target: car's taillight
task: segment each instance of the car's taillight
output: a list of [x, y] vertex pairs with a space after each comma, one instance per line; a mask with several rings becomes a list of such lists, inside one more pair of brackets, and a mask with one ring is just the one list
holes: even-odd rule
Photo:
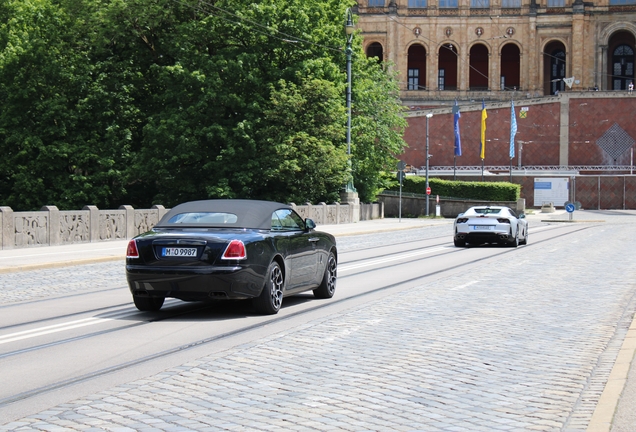
[[126, 257], [129, 258], [139, 258], [139, 253], [137, 248], [136, 241], [133, 239], [128, 242]]
[[504, 223], [508, 224], [511, 222], [507, 219], [503, 218], [499, 218], [496, 220], [500, 223]]
[[457, 218], [457, 223], [466, 223], [468, 220], [468, 218], [459, 218], [458, 220]]
[[226, 248], [225, 252], [223, 253], [222, 258], [223, 259], [239, 260], [246, 259], [246, 252], [245, 247], [243, 242], [239, 240], [232, 240]]

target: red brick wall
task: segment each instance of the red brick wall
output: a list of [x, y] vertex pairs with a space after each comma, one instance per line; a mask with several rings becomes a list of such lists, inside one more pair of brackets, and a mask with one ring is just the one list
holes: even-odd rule
[[636, 96], [635, 98], [575, 99], [570, 99], [569, 110], [570, 117], [569, 126], [569, 165], [630, 165], [631, 156], [629, 151], [625, 153], [614, 163], [610, 156], [595, 143], [615, 122], [636, 140], [636, 122], [634, 116], [636, 109]]
[[[566, 124], [561, 124], [561, 102], [547, 102], [543, 104], [529, 106], [524, 119], [519, 115], [524, 101], [516, 102], [515, 110], [518, 128], [513, 166], [517, 167], [519, 152], [518, 142], [523, 140], [522, 165], [537, 165], [559, 166], [560, 130], [566, 126], [568, 130], [568, 165], [628, 165], [632, 164], [630, 151], [626, 152], [615, 162], [595, 143], [615, 122], [636, 140], [636, 97], [588, 97], [584, 94], [582, 98], [569, 98], [569, 118]], [[584, 175], [576, 177], [575, 186], [576, 200], [581, 202], [583, 209], [636, 209], [636, 175]], [[510, 107], [496, 108], [494, 103], [487, 111], [486, 151], [485, 166], [509, 166]], [[454, 166], [454, 135], [453, 114], [435, 114], [429, 121], [430, 166]], [[460, 133], [462, 141], [462, 156], [456, 158], [457, 166], [481, 166], [480, 152], [481, 110], [461, 112]], [[426, 127], [426, 117], [408, 117], [408, 126], [404, 137], [409, 146], [400, 158], [417, 169], [425, 165]], [[534, 176], [516, 177], [512, 180], [522, 185], [521, 196], [526, 199], [526, 205], [531, 208], [534, 203]], [[509, 175], [487, 176], [486, 181], [509, 181]], [[460, 180], [481, 181], [481, 176], [465, 177], [461, 175]]]
[[[536, 105], [528, 107], [527, 118], [520, 118], [518, 113], [523, 104], [515, 107], [518, 129], [515, 141], [524, 141], [522, 160], [523, 165], [559, 165], [559, 157], [560, 103], [549, 103], [544, 105]], [[509, 165], [510, 113], [510, 108], [489, 109], [486, 105], [488, 118], [487, 120], [485, 165]], [[432, 156], [429, 162], [430, 166], [454, 166], [454, 127], [452, 114], [439, 114], [429, 119], [429, 152]], [[457, 166], [480, 166], [481, 110], [462, 113], [459, 121], [462, 146], [462, 156], [457, 158]], [[425, 165], [426, 127], [426, 117], [408, 117], [408, 126], [404, 138], [409, 146], [400, 158], [408, 164], [418, 168]], [[516, 143], [513, 165], [517, 165], [518, 147]]]
[[[567, 127], [569, 135], [568, 165], [615, 165], [614, 161], [595, 143], [615, 122], [636, 140], [636, 96], [632, 98], [571, 98], [569, 104], [569, 123], [561, 126], [560, 103], [556, 102], [528, 106], [525, 119], [519, 116], [524, 101], [517, 101], [515, 108], [518, 128], [513, 164], [517, 166], [519, 150], [518, 142], [523, 140], [522, 164], [559, 166], [559, 144], [561, 127]], [[485, 165], [509, 165], [510, 108], [489, 108], [487, 104], [486, 158]], [[454, 166], [454, 132], [453, 117], [451, 113], [432, 116], [429, 121], [429, 141], [431, 158], [429, 162], [431, 166]], [[462, 156], [457, 158], [457, 166], [481, 166], [480, 153], [481, 111], [461, 112], [460, 133], [462, 144]], [[408, 125], [404, 137], [409, 146], [400, 158], [408, 164], [418, 168], [425, 165], [426, 117], [408, 117]], [[615, 163], [619, 165], [631, 165], [631, 156], [629, 150]]]

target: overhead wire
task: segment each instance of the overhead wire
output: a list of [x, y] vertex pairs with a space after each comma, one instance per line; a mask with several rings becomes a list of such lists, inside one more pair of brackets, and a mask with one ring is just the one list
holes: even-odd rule
[[[202, 4], [222, 13], [230, 16], [242, 22], [252, 25], [252, 30], [269, 37], [277, 39], [287, 43], [301, 43], [316, 46], [325, 49], [340, 52], [344, 52], [343, 48], [326, 45], [314, 42], [310, 40], [283, 32], [276, 29], [241, 16], [233, 12], [227, 10], [205, 0], [200, 0], [196, 5], [192, 5], [181, 0], [171, 0], [174, 2], [198, 11], [211, 14], [201, 6], [198, 6]], [[214, 15], [221, 19], [228, 22], [236, 23], [236, 22], [228, 18], [218, 15]]]

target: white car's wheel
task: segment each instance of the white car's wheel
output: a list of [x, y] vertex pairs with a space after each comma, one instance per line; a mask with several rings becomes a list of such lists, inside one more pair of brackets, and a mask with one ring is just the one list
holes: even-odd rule
[[[518, 247], [519, 243], [519, 231], [518, 226], [515, 234], [509, 244], [512, 247]], [[512, 232], [512, 227], [511, 230]]]

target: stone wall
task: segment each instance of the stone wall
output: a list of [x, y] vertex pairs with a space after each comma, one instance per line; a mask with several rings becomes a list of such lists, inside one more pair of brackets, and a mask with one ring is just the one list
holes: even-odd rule
[[134, 209], [127, 205], [115, 210], [100, 210], [94, 206], [85, 206], [82, 210], [74, 211], [61, 211], [54, 206], [44, 206], [40, 211], [30, 212], [15, 212], [9, 207], [0, 207], [0, 243], [3, 249], [44, 246], [126, 239], [147, 231], [153, 227], [167, 211], [163, 206], [159, 205], [154, 206], [150, 209]]
[[[61, 211], [54, 206], [44, 206], [40, 211], [26, 212], [15, 212], [9, 207], [0, 207], [0, 249], [7, 249], [58, 245], [128, 239], [152, 229], [168, 210], [159, 204], [149, 209], [134, 209], [130, 206], [125, 205], [116, 210], [101, 210], [94, 206], [85, 206], [82, 210], [72, 211]], [[382, 203], [351, 205], [338, 203], [329, 205], [322, 203], [316, 205], [308, 204], [298, 206], [292, 203], [293, 208], [304, 218], [312, 218], [318, 225], [350, 223], [362, 220], [382, 218], [384, 214]]]

